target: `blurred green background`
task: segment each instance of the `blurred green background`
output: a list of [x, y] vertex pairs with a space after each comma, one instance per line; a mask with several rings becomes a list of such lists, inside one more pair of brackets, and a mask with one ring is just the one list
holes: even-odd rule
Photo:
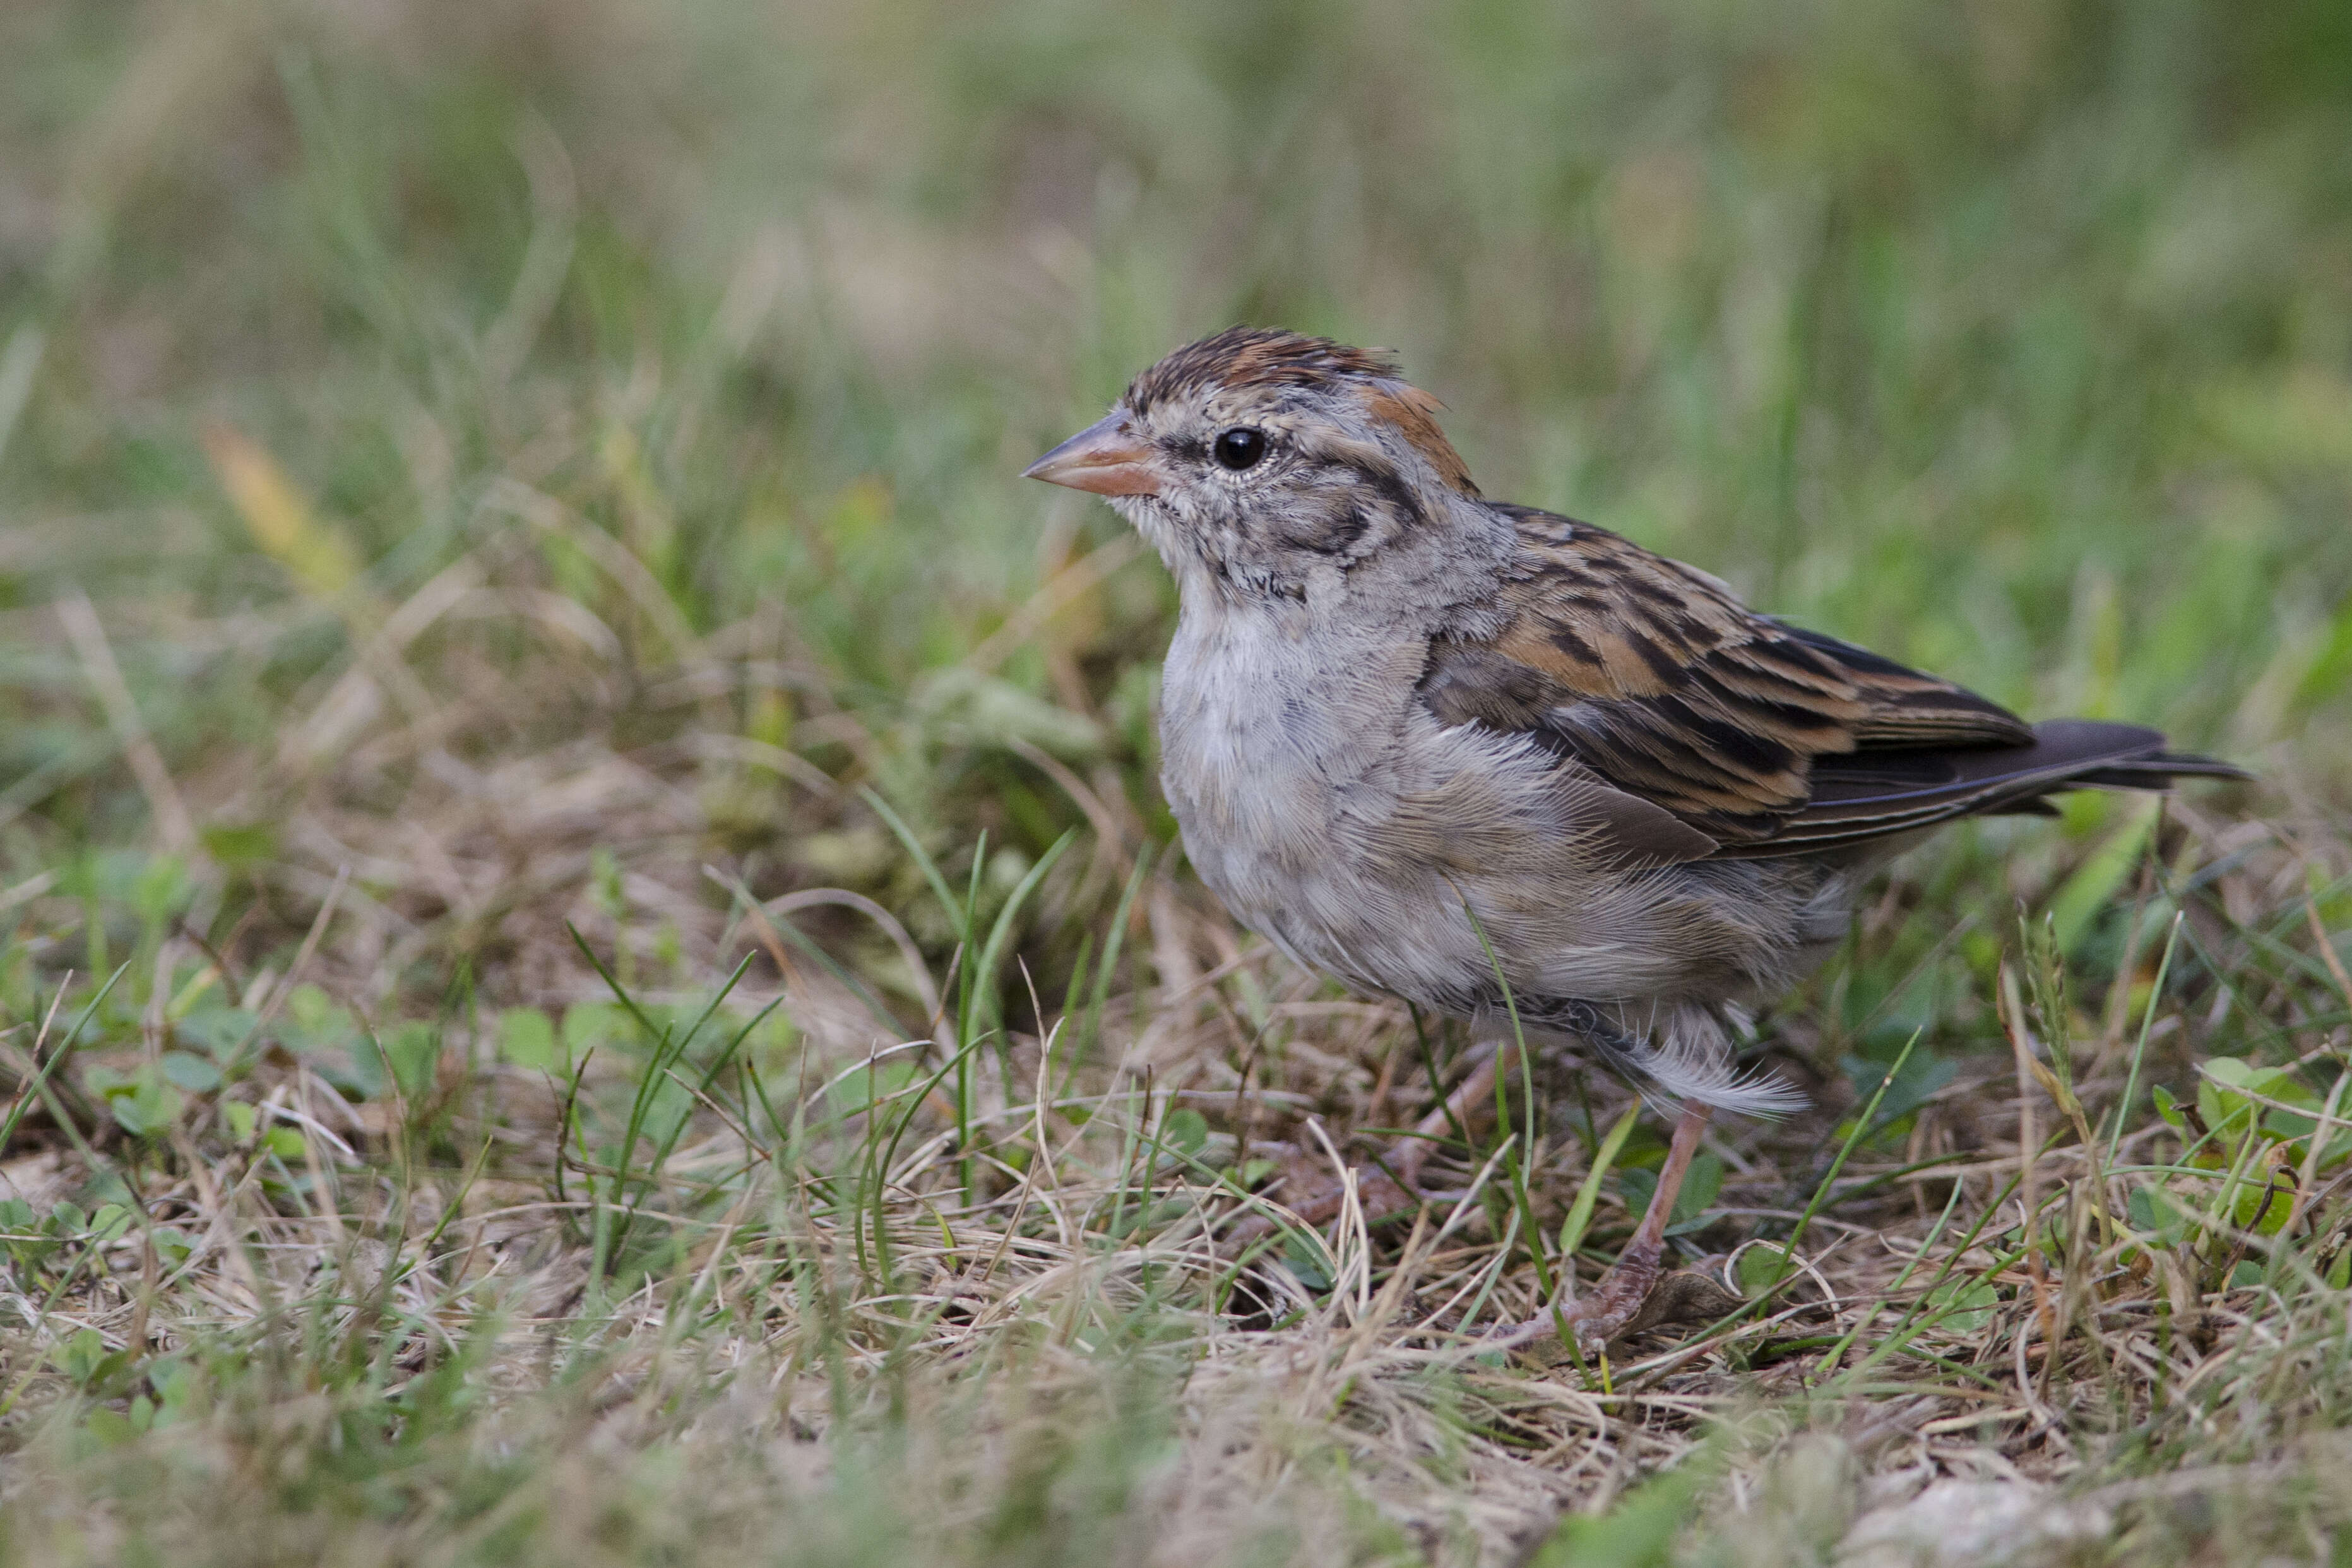
[[[213, 1254], [123, 1247], [84, 1294], [0, 1334], [1, 1562], [1367, 1560], [1383, 1487], [1498, 1560], [1512, 1506], [1540, 1524], [1677, 1451], [1663, 1405], [1608, 1422], [1623, 1447], [1580, 1447], [1411, 1361], [1298, 1383], [1296, 1339], [1141, 1308], [1089, 1342], [927, 1131], [928, 1191], [840, 1132], [836, 1150], [654, 1173], [696, 1112], [663, 1102], [669, 1145], [632, 1177], [651, 1058], [582, 948], [657, 1017], [697, 1014], [735, 959], [765, 948], [734, 1003], [790, 995], [748, 1047], [778, 1087], [808, 1088], [824, 1142], [913, 1082], [917, 1057], [850, 1075], [878, 1041], [1000, 1022], [1003, 1105], [1047, 1084], [1043, 1032], [1113, 1092], [1248, 1149], [1260, 1100], [1384, 1126], [1416, 1093], [1391, 1018], [1247, 961], [1240, 934], [1181, 877], [1134, 873], [1173, 828], [1158, 803], [1155, 669], [1174, 616], [1159, 565], [1091, 499], [1020, 480], [1019, 470], [1170, 347], [1237, 320], [1394, 348], [1488, 492], [1612, 526], [1730, 580], [1761, 606], [1948, 674], [2033, 714], [2084, 713], [2161, 724], [2260, 769], [2272, 786], [2151, 808], [2078, 796], [2061, 823], [1991, 823], [1947, 835], [1874, 898], [1851, 953], [1769, 1024], [1822, 1117], [1738, 1132], [1741, 1215], [1801, 1204], [1835, 1121], [1923, 1038], [1896, 1105], [1961, 1085], [1937, 1111], [1937, 1156], [2008, 1147], [2012, 1042], [1992, 1003], [2022, 907], [2049, 912], [2113, 1082], [2136, 1015], [2158, 1080], [2195, 1097], [2193, 1062], [2333, 1059], [2335, 950], [2304, 942], [2352, 921], [2352, 5], [2283, 0], [21, 0], [0, 7], [0, 1056], [70, 990], [96, 1024], [6, 1166], [16, 1277], [134, 1209], [174, 1219]], [[2118, 1547], [2117, 1561], [2250, 1561], [2341, 1497], [2340, 1301], [2299, 1297], [2302, 1326], [2221, 1334], [2244, 1369], [2057, 1394], [2050, 1452], [2193, 1478], [2250, 1462], [2251, 1503], [2207, 1500]], [[485, 1172], [511, 1225], [451, 1275], [523, 1326], [409, 1380], [381, 1263], [304, 1216], [425, 1256]], [[212, 1450], [141, 1443], [124, 1380], [152, 1306], [187, 1343], [211, 1342]], [[1056, 1246], [1090, 1259], [1141, 1237], [1119, 1118], [1081, 1096], [1055, 1184], [1118, 1186]], [[630, 1181], [681, 1227], [614, 1273], [649, 1301], [693, 1268], [743, 1292], [624, 1322], [606, 1296], [604, 1217]], [[1128, 1377], [1130, 1350], [1223, 1360], [1223, 1384], [1276, 1398], [1264, 1428], [1201, 1424], [1188, 1471], [1161, 1428], [1189, 1371]], [[856, 1216], [838, 1322], [775, 1263], [813, 1224], [743, 1202], [765, 1183]], [[864, 1242], [992, 1253], [997, 1339]], [[952, 899], [856, 793], [870, 786], [939, 859], [973, 929], [1001, 933], [956, 969]], [[1389, 1457], [1333, 1435], [1403, 1388], [1468, 1426], [1379, 1419]], [[341, 1111], [357, 1151], [277, 1126], [256, 1142], [258, 1098]], [[1692, 1494], [1673, 1479], [1627, 1510], [1657, 1563]], [[814, 1445], [802, 1415], [830, 1409], [838, 1487], [765, 1468]], [[1707, 1561], [1796, 1561], [1743, 1514]], [[234, 1296], [245, 1253], [281, 1265], [291, 1306]], [[280, 1322], [347, 1323], [280, 1362]]]
[[604, 837], [797, 848], [803, 877], [873, 880], [888, 846], [700, 734], [789, 749], [832, 779], [878, 784], [938, 829], [1036, 852], [1081, 811], [1003, 746], [1033, 742], [1159, 826], [1148, 714], [1172, 595], [1106, 510], [1015, 476], [1173, 343], [1241, 320], [1397, 348], [1490, 493], [1597, 520], [1724, 575], [1762, 605], [1955, 676], [2021, 708], [2156, 721], [2342, 800], [2352, 657], [2352, 10], [2328, 0], [2262, 8], [2172, 3], [1228, 5], [551, 3], [77, 4], [12, 5], [0, 19], [0, 844], [12, 882], [85, 846], [138, 840], [163, 811], [53, 602], [88, 592], [136, 712], [215, 862], [307, 865], [310, 893], [354, 845], [386, 899], [408, 851], [358, 841], [462, 773], [592, 738], [656, 770], [686, 759], [700, 814]]

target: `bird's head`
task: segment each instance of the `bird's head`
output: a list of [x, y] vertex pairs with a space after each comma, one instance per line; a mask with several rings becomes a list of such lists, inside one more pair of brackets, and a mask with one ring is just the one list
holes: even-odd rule
[[1465, 466], [1438, 426], [1436, 400], [1399, 378], [1395, 363], [1379, 353], [1283, 331], [1236, 327], [1177, 350], [1136, 378], [1108, 416], [1038, 458], [1026, 476], [1104, 495], [1160, 552], [1182, 584], [1202, 579], [1226, 595], [1303, 598], [1315, 580], [1345, 574], [1446, 522], [1446, 513], [1478, 496]]

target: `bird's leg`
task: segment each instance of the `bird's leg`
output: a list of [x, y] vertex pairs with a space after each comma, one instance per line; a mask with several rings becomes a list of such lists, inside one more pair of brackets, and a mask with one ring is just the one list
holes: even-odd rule
[[[1664, 1233], [1690, 1164], [1699, 1146], [1711, 1114], [1711, 1106], [1694, 1103], [1685, 1106], [1674, 1129], [1669, 1152], [1646, 1212], [1613, 1268], [1588, 1299], [1571, 1300], [1572, 1286], [1563, 1283], [1563, 1300], [1530, 1328], [1564, 1324], [1587, 1348], [1603, 1346], [1634, 1319], [1658, 1280], [1664, 1254]], [[1572, 1260], [1563, 1259], [1563, 1268], [1572, 1268]]]
[[1496, 1082], [1507, 1047], [1498, 1045], [1444, 1101], [1415, 1124], [1412, 1135], [1392, 1143], [1380, 1163], [1383, 1172], [1406, 1192], [1417, 1194], [1419, 1173], [1435, 1146], [1457, 1128], [1466, 1131], [1493, 1112]]
[[[1450, 1137], [1456, 1127], [1468, 1131], [1493, 1114], [1496, 1080], [1509, 1046], [1499, 1044], [1441, 1104], [1417, 1122], [1411, 1135], [1395, 1140], [1359, 1177], [1358, 1193], [1367, 1218], [1376, 1220], [1417, 1206], [1423, 1198], [1417, 1187], [1421, 1173], [1435, 1145]], [[1319, 1226], [1337, 1216], [1345, 1200], [1344, 1184], [1328, 1168], [1314, 1184], [1295, 1194], [1288, 1206], [1307, 1224]], [[1257, 1239], [1274, 1229], [1272, 1222], [1261, 1215], [1243, 1218], [1229, 1233], [1231, 1239], [1243, 1242]]]

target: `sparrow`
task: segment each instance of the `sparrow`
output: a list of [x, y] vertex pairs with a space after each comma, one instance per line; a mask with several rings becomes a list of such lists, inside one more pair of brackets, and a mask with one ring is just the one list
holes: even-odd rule
[[[2033, 724], [1958, 685], [1747, 607], [1722, 581], [1582, 521], [1485, 498], [1440, 426], [1438, 401], [1405, 381], [1388, 354], [1281, 330], [1236, 327], [1178, 349], [1135, 378], [1108, 416], [1038, 458], [1025, 476], [1101, 495], [1157, 551], [1178, 584], [1181, 609], [1161, 682], [1162, 786], [1196, 872], [1235, 917], [1296, 962], [1360, 992], [1393, 997], [1611, 1068], [1678, 1118], [1654, 1195], [1615, 1268], [1591, 1297], [1557, 1302], [1542, 1318], [1601, 1345], [1632, 1323], [1660, 1272], [1665, 1223], [1712, 1112], [1783, 1113], [1801, 1102], [1795, 1089], [1738, 1067], [1733, 1012], [1784, 992], [1843, 939], [1859, 885], [1885, 860], [1936, 826], [1975, 815], [2052, 812], [2049, 796], [2072, 788], [2163, 788], [2181, 775], [2245, 776], [2226, 763], [2169, 752], [2160, 732], [2135, 725], [2070, 719]], [[1381, 1164], [1406, 1200], [1432, 1137], [1412, 1137]], [[1453, 1099], [1465, 1108], [1491, 1095], [1500, 1044]], [[1328, 1194], [1295, 1211], [1313, 1221], [1337, 1209]]]

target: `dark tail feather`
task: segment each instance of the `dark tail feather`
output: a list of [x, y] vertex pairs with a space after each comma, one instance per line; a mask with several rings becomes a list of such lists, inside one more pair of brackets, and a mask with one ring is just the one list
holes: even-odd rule
[[2180, 777], [2249, 779], [2246, 771], [2217, 759], [2168, 752], [2161, 732], [2139, 726], [2062, 719], [2034, 726], [2034, 742], [2025, 746], [1910, 751], [1871, 751], [1816, 761], [1813, 798], [1770, 839], [1719, 851], [1723, 858], [1755, 858], [1850, 847], [1971, 816], [2039, 812], [2050, 794], [2083, 787], [2161, 789]]
[[2108, 766], [2078, 776], [2076, 783], [2097, 787], [2147, 789], [2166, 787], [2174, 778], [2199, 777], [2242, 781], [2255, 777], [2250, 772], [2228, 762], [2194, 754], [2161, 752], [2153, 756]]

